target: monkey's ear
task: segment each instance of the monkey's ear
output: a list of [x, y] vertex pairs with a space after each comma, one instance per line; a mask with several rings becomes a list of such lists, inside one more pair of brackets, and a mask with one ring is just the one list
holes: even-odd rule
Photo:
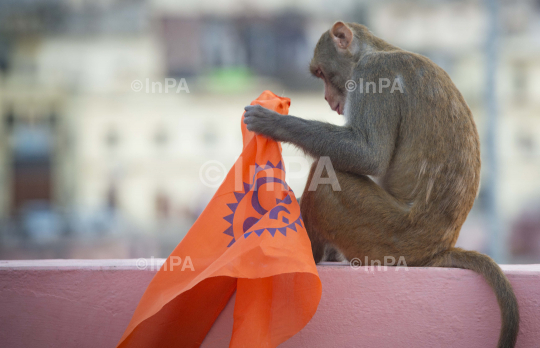
[[352, 42], [353, 38], [353, 33], [351, 29], [344, 23], [338, 20], [333, 26], [330, 31], [331, 36], [334, 42], [339, 48], [344, 49], [348, 48]]

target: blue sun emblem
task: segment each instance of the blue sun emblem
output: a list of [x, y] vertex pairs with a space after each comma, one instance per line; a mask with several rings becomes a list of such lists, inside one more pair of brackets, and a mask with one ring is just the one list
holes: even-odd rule
[[[251, 180], [252, 184], [243, 182], [243, 192], [233, 192], [237, 202], [226, 204], [233, 213], [224, 217], [225, 220], [231, 224], [223, 233], [232, 237], [228, 247], [232, 246], [242, 235], [246, 238], [253, 233], [260, 237], [267, 230], [273, 238], [277, 231], [286, 237], [287, 228], [297, 232], [297, 225], [303, 228], [303, 223], [300, 213], [297, 218], [291, 217], [291, 211], [286, 207], [293, 202], [291, 195], [295, 196], [293, 192], [288, 186], [284, 180], [273, 176], [262, 176], [257, 178], [257, 174], [262, 171], [270, 169], [278, 169], [282, 171], [284, 170], [281, 160], [275, 167], [269, 160], [265, 165], [261, 166], [255, 163], [255, 172]], [[261, 204], [259, 197], [259, 189], [264, 185], [270, 183], [276, 183], [282, 185], [288, 194], [282, 199], [276, 198], [275, 206], [268, 211]], [[258, 229], [246, 232], [255, 224], [267, 213], [270, 219], [280, 221], [280, 227], [266, 228]], [[240, 205], [243, 211], [248, 211], [247, 217], [242, 222], [237, 224], [238, 230], [235, 237], [235, 214]], [[291, 223], [289, 219], [295, 219]]]

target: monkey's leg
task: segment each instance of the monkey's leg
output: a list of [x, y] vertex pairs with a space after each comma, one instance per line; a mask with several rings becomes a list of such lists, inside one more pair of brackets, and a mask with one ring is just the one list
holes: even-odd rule
[[346, 260], [344, 255], [333, 245], [329, 243], [328, 242], [325, 246], [325, 248], [324, 255], [322, 261], [326, 261], [339, 262], [344, 261]]
[[304, 192], [301, 198], [300, 202], [302, 218], [311, 242], [312, 250], [315, 263], [319, 263], [323, 259], [325, 252], [325, 246], [327, 243], [326, 239], [319, 232], [316, 227], [312, 225], [310, 220], [313, 214], [310, 208], [314, 206], [313, 198], [314, 198], [313, 192]]
[[[407, 257], [412, 255], [414, 245], [406, 239], [410, 226], [406, 206], [398, 201], [382, 188], [375, 183], [367, 176], [336, 172], [341, 189], [335, 192], [330, 184], [319, 185], [315, 191], [306, 190], [303, 194], [301, 209], [302, 215], [309, 235], [312, 239], [315, 261], [319, 261], [320, 254], [324, 249], [321, 243], [330, 243], [336, 246], [345, 256], [349, 260], [353, 258], [359, 258], [363, 261], [367, 255], [368, 260], [378, 260], [382, 263], [385, 257], [393, 257], [397, 260], [403, 255], [408, 263]], [[410, 259], [414, 264], [418, 260]]]

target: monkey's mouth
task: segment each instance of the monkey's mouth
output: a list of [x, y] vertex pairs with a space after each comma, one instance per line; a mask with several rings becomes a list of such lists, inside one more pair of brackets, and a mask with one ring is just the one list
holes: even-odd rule
[[343, 111], [340, 103], [337, 103], [335, 107], [331, 109], [336, 112], [340, 115], [344, 114], [341, 112]]

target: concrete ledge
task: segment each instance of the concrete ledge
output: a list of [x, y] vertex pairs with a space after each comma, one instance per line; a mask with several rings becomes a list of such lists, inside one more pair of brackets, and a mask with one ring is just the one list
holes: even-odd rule
[[[302, 331], [285, 343], [282, 347], [472, 347], [495, 347], [500, 329], [500, 314], [494, 294], [480, 276], [468, 270], [436, 268], [400, 268], [374, 269], [362, 267], [354, 270], [346, 264], [322, 264], [318, 268], [323, 287], [323, 295], [316, 315]], [[164, 259], [150, 261], [124, 260], [66, 260], [0, 261], [0, 341], [2, 347], [78, 347], [114, 347], [123, 333], [142, 294]], [[512, 265], [502, 267], [513, 285], [520, 305], [521, 324], [517, 347], [538, 347], [540, 340], [540, 265]], [[228, 347], [232, 326], [233, 298], [215, 323], [202, 347]]]

